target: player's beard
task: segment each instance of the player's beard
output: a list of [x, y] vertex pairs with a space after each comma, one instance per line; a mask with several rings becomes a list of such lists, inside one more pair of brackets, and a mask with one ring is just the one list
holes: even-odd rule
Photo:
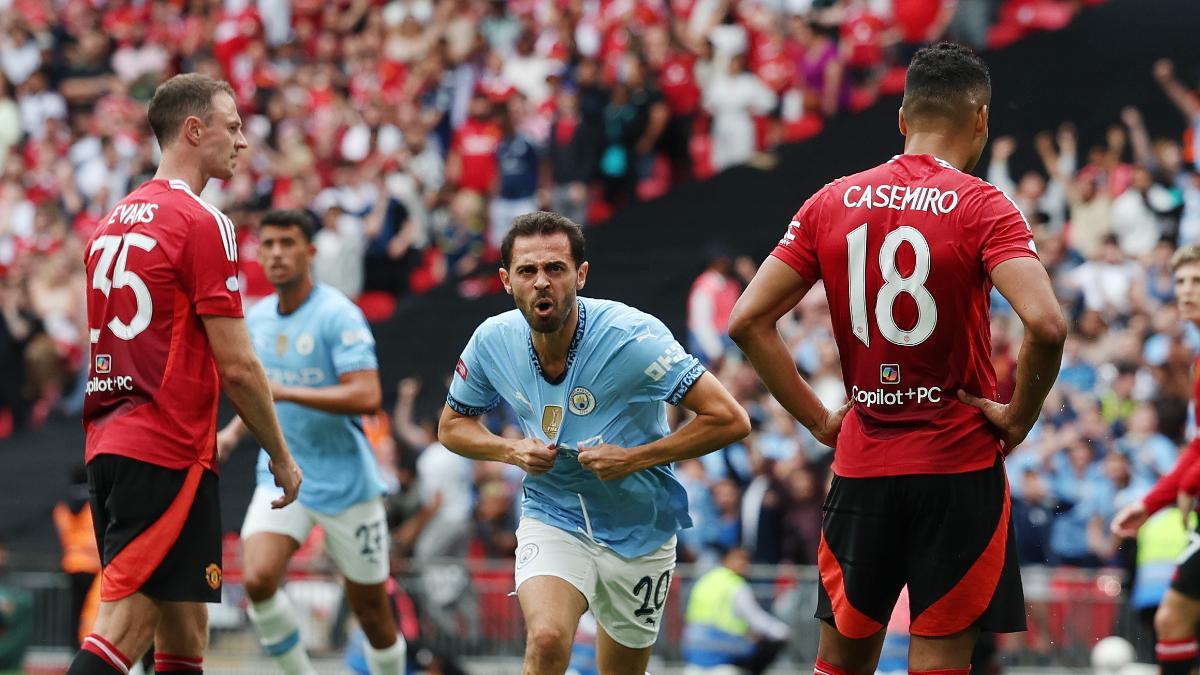
[[[539, 333], [549, 334], [558, 332], [565, 324], [575, 303], [573, 298], [565, 298], [561, 303], [551, 296], [545, 295], [534, 297], [527, 308], [523, 312], [532, 330]], [[554, 301], [555, 305], [549, 315], [543, 317], [537, 313], [536, 306], [539, 301], [547, 298]]]

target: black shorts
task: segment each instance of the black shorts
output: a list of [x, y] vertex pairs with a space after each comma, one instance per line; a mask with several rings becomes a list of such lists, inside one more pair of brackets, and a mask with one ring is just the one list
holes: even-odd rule
[[104, 454], [94, 458], [87, 467], [95, 531], [103, 567], [101, 597], [105, 601], [114, 601], [138, 592], [162, 601], [220, 602], [222, 537], [217, 474], [198, 465], [185, 469], [175, 470], [121, 456]]
[[1200, 600], [1200, 530], [1192, 533], [1189, 544], [1181, 554], [1171, 580], [1170, 588], [1194, 600]]
[[834, 477], [830, 494], [825, 502], [819, 556], [821, 582], [816, 617], [828, 621], [845, 637], [865, 639], [886, 627], [902, 587], [908, 584], [912, 635], [938, 637], [956, 634], [973, 626], [992, 633], [1025, 631], [1025, 609], [1010, 509], [1008, 482], [1000, 458], [991, 469], [958, 474], [857, 478]]

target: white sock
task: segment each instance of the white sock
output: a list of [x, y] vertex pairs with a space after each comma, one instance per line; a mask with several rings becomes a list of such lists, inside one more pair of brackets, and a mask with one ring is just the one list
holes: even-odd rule
[[300, 637], [299, 627], [295, 619], [295, 610], [281, 588], [269, 599], [260, 603], [251, 603], [248, 612], [264, 650], [270, 655], [285, 675], [316, 675], [310, 662]]
[[364, 645], [368, 669], [371, 675], [403, 675], [406, 671], [406, 651], [407, 647], [405, 639], [402, 635], [397, 634], [396, 642], [391, 646], [381, 649], [376, 649], [366, 641]]

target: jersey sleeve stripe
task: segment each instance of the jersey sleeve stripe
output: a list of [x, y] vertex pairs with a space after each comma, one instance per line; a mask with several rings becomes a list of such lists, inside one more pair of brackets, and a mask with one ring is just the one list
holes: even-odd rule
[[685, 373], [666, 399], [667, 403], [674, 406], [678, 405], [699, 379], [707, 370], [702, 364], [696, 363]]
[[229, 259], [232, 263], [237, 261], [237, 248], [236, 229], [231, 220], [225, 214], [218, 212], [223, 220], [229, 239], [231, 252]]
[[488, 413], [497, 408], [499, 404], [499, 396], [490, 404], [486, 406], [469, 406], [459, 401], [449, 394], [447, 396], [447, 405], [458, 414], [466, 416], [475, 417]]
[[213, 216], [218, 227], [227, 258], [230, 262], [236, 262], [236, 238], [232, 224], [227, 217], [214, 207], [210, 205], [192, 191], [183, 181], [175, 180], [170, 180], [169, 185], [174, 189], [186, 193], [211, 215]]
[[998, 187], [986, 181], [980, 181], [995, 190], [1011, 204], [1022, 220], [1028, 230], [1032, 231], [1027, 218], [1010, 196]]

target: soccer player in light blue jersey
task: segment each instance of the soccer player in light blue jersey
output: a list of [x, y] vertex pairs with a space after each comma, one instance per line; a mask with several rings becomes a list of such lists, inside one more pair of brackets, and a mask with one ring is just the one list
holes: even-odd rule
[[[361, 311], [338, 290], [313, 282], [311, 275], [313, 222], [306, 212], [272, 211], [263, 216], [259, 233], [259, 260], [277, 293], [261, 301], [247, 314], [247, 324], [257, 353], [270, 379], [280, 424], [299, 465], [311, 476], [297, 502], [277, 511], [269, 508], [275, 493], [266, 454], [259, 453], [257, 486], [242, 527], [244, 584], [251, 603], [249, 613], [263, 647], [286, 675], [308, 675], [315, 672], [301, 643], [295, 611], [280, 586], [289, 560], [316, 524], [323, 528], [328, 552], [345, 577], [346, 596], [368, 639], [367, 660], [371, 675], [404, 673], [406, 645], [395, 626], [384, 584], [389, 574], [388, 537], [382, 495], [384, 488], [374, 456], [361, 427], [360, 416], [378, 409], [381, 397], [373, 335]], [[236, 416], [218, 435], [218, 452], [224, 460], [245, 431]]]
[[[597, 620], [597, 664], [602, 675], [642, 675], [657, 635], [675, 561], [676, 531], [691, 526], [685, 490], [674, 477], [670, 463], [708, 453], [744, 437], [750, 430], [747, 414], [723, 386], [683, 349], [660, 320], [618, 302], [578, 297], [588, 275], [582, 231], [575, 223], [555, 213], [541, 212], [517, 217], [502, 244], [500, 278], [518, 308], [485, 320], [477, 329], [459, 358], [439, 425], [439, 439], [448, 449], [472, 459], [508, 462], [525, 470], [523, 512], [517, 533], [516, 588], [527, 626], [525, 675], [560, 675], [566, 671], [579, 617], [589, 608]], [[492, 434], [478, 419], [504, 399], [519, 417], [525, 438], [508, 439]], [[682, 405], [696, 416], [671, 434], [666, 417], [666, 404]]]

